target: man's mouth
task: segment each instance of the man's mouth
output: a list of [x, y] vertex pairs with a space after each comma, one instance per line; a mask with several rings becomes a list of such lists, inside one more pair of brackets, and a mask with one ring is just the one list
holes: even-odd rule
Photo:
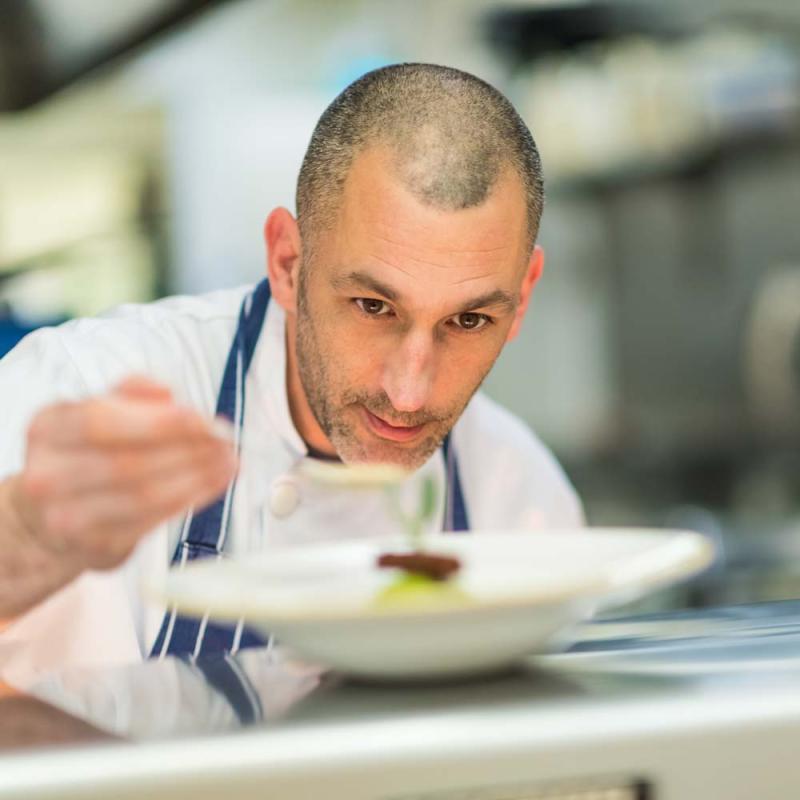
[[381, 438], [397, 442], [407, 442], [412, 440], [418, 436], [425, 427], [425, 423], [415, 426], [398, 426], [391, 424], [379, 417], [373, 414], [362, 406], [363, 414], [369, 429]]

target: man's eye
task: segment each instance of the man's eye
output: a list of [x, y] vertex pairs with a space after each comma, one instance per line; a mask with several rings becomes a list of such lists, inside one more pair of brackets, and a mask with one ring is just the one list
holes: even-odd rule
[[356, 298], [355, 302], [360, 309], [365, 313], [372, 316], [381, 316], [386, 314], [391, 310], [389, 305], [384, 301], [372, 298]]
[[489, 317], [479, 313], [470, 312], [460, 314], [453, 318], [453, 322], [461, 329], [467, 331], [473, 331], [481, 329], [490, 322]]

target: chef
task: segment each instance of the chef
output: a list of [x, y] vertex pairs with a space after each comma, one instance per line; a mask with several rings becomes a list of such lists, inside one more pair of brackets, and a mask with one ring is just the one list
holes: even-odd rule
[[[435, 527], [459, 533], [473, 528], [572, 527], [582, 524], [581, 504], [555, 460], [524, 424], [476, 390], [506, 343], [517, 334], [543, 266], [542, 250], [535, 244], [543, 201], [541, 165], [532, 136], [509, 102], [498, 91], [469, 74], [439, 66], [408, 63], [375, 70], [346, 88], [326, 110], [315, 128], [299, 174], [295, 217], [283, 207], [271, 211], [264, 226], [268, 276], [252, 286], [128, 307], [30, 334], [0, 364], [3, 410], [0, 445], [0, 678], [23, 685], [50, 667], [120, 664], [153, 656], [232, 652], [260, 641], [242, 625], [224, 627], [145, 602], [140, 585], [197, 558], [302, 545], [316, 540], [379, 536], [395, 529], [379, 495], [324, 489], [303, 478], [307, 458], [396, 464], [412, 472], [409, 482], [430, 474], [442, 487]], [[229, 419], [232, 436], [221, 436], [215, 416]]]

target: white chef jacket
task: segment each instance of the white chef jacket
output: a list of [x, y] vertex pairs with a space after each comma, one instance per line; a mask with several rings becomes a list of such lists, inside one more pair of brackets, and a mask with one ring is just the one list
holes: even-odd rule
[[[250, 286], [195, 296], [172, 297], [151, 304], [125, 305], [100, 317], [77, 320], [30, 334], [0, 362], [0, 391], [3, 397], [3, 424], [0, 430], [0, 479], [19, 471], [24, 463], [25, 432], [35, 411], [50, 403], [104, 393], [132, 373], [145, 375], [169, 387], [178, 401], [211, 417], [242, 301]], [[236, 553], [300, 545], [323, 540], [377, 536], [397, 531], [380, 493], [325, 489], [309, 482], [298, 470], [308, 451], [292, 422], [286, 392], [285, 316], [273, 299], [247, 377], [242, 464], [234, 498], [228, 544]], [[157, 580], [165, 574], [179, 537], [181, 517], [161, 525], [143, 540], [125, 564], [111, 571], [89, 571], [14, 621], [0, 636], [0, 679], [25, 687], [50, 668], [109, 666], [146, 658], [158, 633], [165, 609], [143, 597], [142, 579]], [[471, 528], [579, 527], [584, 523], [580, 501], [552, 455], [520, 420], [479, 392], [473, 397], [452, 433]], [[444, 483], [444, 462], [438, 452], [420, 469]], [[444, 511], [442, 497], [436, 526], [440, 528]], [[406, 488], [409, 497], [413, 491], [412, 478]]]

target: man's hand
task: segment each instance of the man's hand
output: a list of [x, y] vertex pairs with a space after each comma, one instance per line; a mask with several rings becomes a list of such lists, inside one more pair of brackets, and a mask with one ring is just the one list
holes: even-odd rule
[[107, 396], [46, 407], [33, 419], [28, 432], [25, 468], [8, 486], [8, 502], [19, 523], [18, 533], [42, 550], [85, 568], [103, 569], [117, 566], [130, 554], [142, 536], [163, 521], [193, 506], [204, 506], [220, 495], [236, 472], [236, 461], [230, 445], [214, 432], [211, 424], [194, 411], [175, 405], [169, 390], [143, 378], [129, 378]]

